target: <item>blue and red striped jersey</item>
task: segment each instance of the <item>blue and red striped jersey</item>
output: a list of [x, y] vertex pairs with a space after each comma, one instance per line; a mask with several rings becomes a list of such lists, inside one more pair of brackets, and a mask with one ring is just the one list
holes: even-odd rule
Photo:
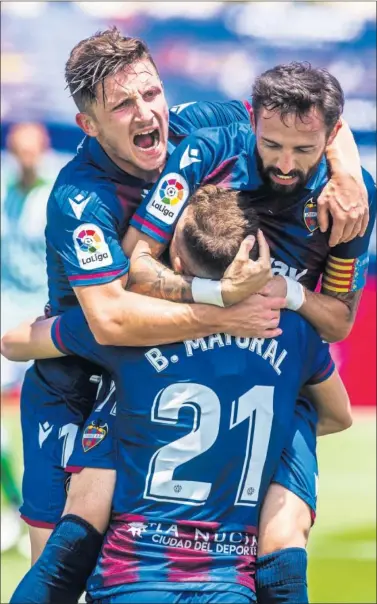
[[291, 435], [295, 405], [301, 387], [306, 383], [325, 381], [335, 369], [327, 346], [309, 324], [296, 313], [283, 310], [281, 320], [282, 334], [278, 339], [238, 338], [222, 334], [159, 347], [141, 348], [101, 346], [96, 342], [87, 325], [81, 309], [75, 308], [56, 318], [52, 328], [52, 338], [60, 350], [82, 356], [106, 368], [115, 380], [117, 403], [117, 479], [113, 502], [114, 515], [96, 570], [89, 583], [90, 589], [127, 584], [133, 590], [137, 581], [175, 581], [185, 587], [185, 581], [230, 582], [254, 589], [254, 580], [258, 519], [261, 505], [282, 453]]

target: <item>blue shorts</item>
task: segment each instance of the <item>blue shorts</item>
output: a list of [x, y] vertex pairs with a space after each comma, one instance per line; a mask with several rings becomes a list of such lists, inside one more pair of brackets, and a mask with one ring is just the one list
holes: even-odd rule
[[159, 583], [149, 582], [136, 584], [131, 587], [119, 586], [105, 590], [99, 590], [105, 592], [111, 590], [110, 594], [103, 597], [99, 597], [88, 595], [86, 602], [96, 604], [215, 604], [256, 604], [256, 594], [244, 586], [232, 583], [195, 583], [185, 582], [185, 589], [182, 591], [182, 585], [177, 583]]
[[116, 469], [116, 438], [115, 434], [116, 424], [116, 395], [114, 383], [108, 375], [104, 374], [102, 377], [95, 404], [88, 418], [77, 434], [74, 446], [73, 451], [66, 466], [66, 472], [71, 473], [79, 473], [84, 467], [103, 469]]
[[67, 475], [63, 469], [72, 451], [76, 436], [92, 408], [96, 395], [98, 385], [90, 381], [91, 376], [102, 371], [95, 365], [74, 356], [37, 362], [27, 371], [22, 388], [20, 405], [24, 460], [24, 470], [22, 488], [23, 503], [20, 508], [21, 516], [30, 525], [48, 528], [52, 528], [60, 518], [65, 504]]

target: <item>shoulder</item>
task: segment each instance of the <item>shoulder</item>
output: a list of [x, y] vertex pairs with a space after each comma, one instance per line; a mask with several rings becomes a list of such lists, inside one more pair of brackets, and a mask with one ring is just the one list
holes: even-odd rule
[[233, 100], [228, 101], [195, 101], [175, 106], [171, 108], [171, 117], [174, 121], [174, 116], [182, 119], [192, 128], [224, 126], [232, 123], [236, 121], [249, 122], [249, 114], [247, 101]]
[[201, 128], [189, 137], [209, 146], [218, 145], [227, 147], [242, 151], [247, 148], [249, 150], [252, 145], [255, 141], [255, 137], [251, 127], [249, 124], [238, 122], [236, 122], [228, 126], [223, 126], [207, 128]]
[[317, 339], [319, 344], [322, 340], [314, 328], [306, 319], [296, 312], [285, 309], [281, 315], [281, 327], [286, 338], [287, 342], [292, 342], [298, 343], [304, 347], [305, 347], [309, 341], [313, 343]]
[[49, 212], [55, 213], [65, 216], [72, 216], [80, 220], [85, 215], [87, 220], [91, 215], [96, 216], [98, 212], [108, 212], [115, 213], [117, 205], [116, 198], [116, 189], [113, 183], [109, 179], [105, 179], [95, 172], [84, 172], [73, 160], [69, 164], [62, 169], [52, 189], [48, 205]]

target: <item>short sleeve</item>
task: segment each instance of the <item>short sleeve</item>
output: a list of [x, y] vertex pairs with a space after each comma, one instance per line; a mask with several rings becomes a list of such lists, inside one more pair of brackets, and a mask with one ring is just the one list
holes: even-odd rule
[[213, 162], [213, 158], [209, 148], [201, 138], [194, 134], [186, 138], [176, 149], [169, 159], [159, 180], [144, 200], [131, 219], [132, 226], [162, 243], [168, 243], [172, 236], [175, 226], [191, 195], [196, 191]]
[[306, 350], [311, 352], [309, 359], [310, 359], [306, 369], [305, 384], [311, 385], [318, 384], [327, 380], [331, 376], [335, 369], [335, 364], [331, 356], [329, 344], [321, 340], [321, 339], [313, 327], [307, 324], [308, 334]]
[[112, 209], [115, 204], [111, 191], [105, 188], [94, 191], [84, 184], [80, 189], [72, 186], [65, 186], [57, 187], [49, 201], [48, 208], [48, 216], [46, 233], [47, 243], [59, 257], [62, 263], [71, 287], [99, 284], [110, 282], [127, 273], [129, 268], [129, 261], [122, 249], [120, 237], [120, 223]]

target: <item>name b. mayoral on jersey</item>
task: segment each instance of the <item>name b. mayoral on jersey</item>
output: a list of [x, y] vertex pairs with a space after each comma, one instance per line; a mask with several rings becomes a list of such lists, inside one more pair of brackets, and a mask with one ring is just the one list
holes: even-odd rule
[[[288, 354], [287, 350], [280, 347], [278, 341], [274, 339], [239, 337], [234, 337], [228, 334], [223, 334], [217, 333], [204, 338], [200, 338], [193, 340], [187, 340], [182, 343], [182, 353], [185, 352], [185, 358], [194, 356], [194, 352], [206, 352], [227, 346], [235, 346], [240, 349], [246, 350], [259, 356], [270, 363], [275, 372], [280, 376], [282, 372], [281, 367]], [[179, 362], [179, 358], [176, 354], [169, 358], [163, 355], [159, 348], [155, 347], [145, 352], [145, 357], [154, 368], [158, 372], [164, 371], [170, 364]]]

